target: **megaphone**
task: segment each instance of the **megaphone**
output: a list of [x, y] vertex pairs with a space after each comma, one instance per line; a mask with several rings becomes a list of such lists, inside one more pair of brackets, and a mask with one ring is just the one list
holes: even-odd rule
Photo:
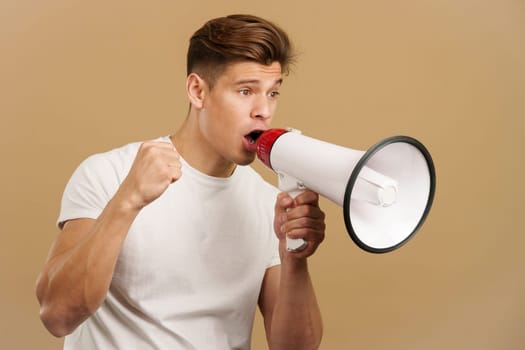
[[[309, 137], [294, 129], [268, 129], [256, 139], [255, 150], [260, 161], [278, 174], [279, 188], [295, 197], [307, 188], [318, 193], [343, 208], [345, 225], [350, 237], [363, 250], [374, 253], [385, 253], [401, 247], [418, 231], [429, 213], [435, 193], [435, 168], [429, 152], [421, 142], [408, 136], [394, 136], [380, 141], [366, 151], [354, 150]], [[287, 239], [287, 250], [297, 251], [303, 249], [306, 244], [303, 239]]]

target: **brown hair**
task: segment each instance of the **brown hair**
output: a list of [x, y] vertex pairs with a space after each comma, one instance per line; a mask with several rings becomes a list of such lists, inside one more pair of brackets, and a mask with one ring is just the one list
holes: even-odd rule
[[204, 24], [191, 38], [187, 55], [187, 74], [194, 72], [200, 75], [212, 87], [218, 77], [224, 70], [228, 64], [243, 61], [251, 61], [266, 65], [276, 62], [280, 62], [283, 73], [288, 74], [294, 59], [290, 40], [285, 32], [278, 26], [264, 19], [250, 15], [230, 15], [230, 16], [213, 19]]

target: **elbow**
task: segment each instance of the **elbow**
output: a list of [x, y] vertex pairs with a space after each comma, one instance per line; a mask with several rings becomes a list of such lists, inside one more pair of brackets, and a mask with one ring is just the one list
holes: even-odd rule
[[63, 337], [70, 334], [92, 314], [81, 307], [68, 307], [67, 305], [48, 302], [42, 302], [40, 310], [40, 319], [47, 330], [55, 337]]
[[38, 301], [40, 305], [39, 315], [42, 322], [45, 327], [53, 336], [58, 337], [63, 337], [71, 333], [73, 330], [68, 328], [63, 320], [64, 320], [55, 309], [51, 307], [46, 299], [47, 281], [46, 275], [42, 273], [38, 276], [36, 284], [36, 296]]
[[48, 331], [54, 336], [58, 338], [63, 337], [73, 332], [76, 327], [71, 326], [65, 319], [66, 318], [59, 315], [60, 314], [49, 308], [42, 306], [40, 310], [40, 318], [43, 324]]
[[42, 322], [46, 329], [54, 336], [58, 338], [68, 335], [74, 331], [87, 317], [84, 313], [76, 312], [72, 309], [68, 309], [64, 304], [58, 304], [50, 300], [48, 300], [44, 297], [39, 296], [40, 307], [40, 311], [39, 315]]
[[40, 305], [39, 315], [42, 322], [46, 329], [55, 337], [63, 337], [70, 334], [96, 310], [100, 303], [97, 304], [91, 308], [87, 307], [85, 302], [76, 302], [64, 295], [55, 295], [49, 288], [48, 282], [45, 278], [39, 277], [37, 281], [36, 292], [36, 296]]

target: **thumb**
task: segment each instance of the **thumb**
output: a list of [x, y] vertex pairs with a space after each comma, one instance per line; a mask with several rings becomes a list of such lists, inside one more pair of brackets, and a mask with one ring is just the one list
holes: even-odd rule
[[275, 232], [279, 235], [281, 230], [280, 229], [283, 223], [287, 222], [287, 215], [286, 213], [289, 208], [293, 207], [294, 203], [293, 198], [289, 194], [285, 192], [281, 192], [277, 197], [275, 205], [275, 215], [274, 226]]
[[281, 192], [277, 197], [275, 207], [275, 214], [280, 213], [278, 214], [284, 213], [290, 208], [294, 205], [294, 199], [286, 192]]

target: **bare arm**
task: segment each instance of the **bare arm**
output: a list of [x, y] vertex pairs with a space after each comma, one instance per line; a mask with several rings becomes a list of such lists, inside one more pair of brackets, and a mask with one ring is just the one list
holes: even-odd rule
[[141, 146], [130, 172], [115, 195], [109, 202], [97, 219], [75, 219], [67, 222], [53, 244], [43, 269], [37, 280], [36, 295], [41, 306], [40, 313], [43, 323], [54, 336], [63, 336], [69, 334], [81, 323], [97, 310], [104, 300], [110, 285], [114, 269], [124, 241], [132, 222], [143, 207], [160, 196], [172, 182], [180, 177], [180, 169], [179, 156], [170, 143], [150, 142]]
[[[278, 198], [276, 209], [275, 230], [280, 240], [281, 265], [271, 268], [266, 272], [259, 301], [259, 305], [263, 316], [268, 342], [271, 350], [288, 349], [318, 349], [322, 336], [322, 321], [314, 290], [308, 270], [307, 257], [313, 254], [324, 238], [324, 213], [318, 208], [318, 195], [308, 190], [294, 201], [286, 195], [281, 194]], [[308, 243], [307, 248], [300, 252], [286, 252], [286, 233], [291, 238], [304, 238]]]
[[41, 305], [40, 314], [43, 323], [54, 336], [63, 336], [68, 334], [93, 313], [102, 303], [109, 288], [115, 265], [127, 232], [136, 214], [132, 211], [123, 209], [119, 203], [114, 202], [109, 204], [97, 220], [89, 219], [78, 219], [67, 222], [52, 246], [48, 259], [37, 281], [37, 297]]

